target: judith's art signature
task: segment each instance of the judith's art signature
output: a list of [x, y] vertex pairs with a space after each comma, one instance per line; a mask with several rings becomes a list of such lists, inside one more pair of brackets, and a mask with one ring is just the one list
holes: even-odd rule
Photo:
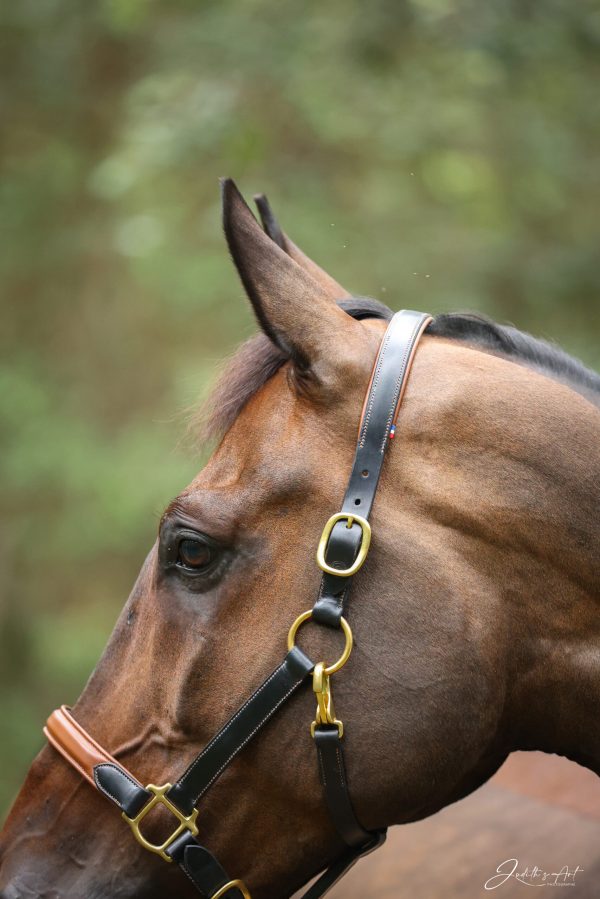
[[512, 878], [527, 886], [538, 887], [552, 886], [557, 887], [574, 886], [576, 876], [584, 870], [578, 865], [572, 869], [565, 864], [558, 871], [545, 871], [536, 865], [526, 867], [520, 870], [517, 858], [510, 858], [501, 863], [496, 870], [496, 874], [487, 880], [483, 887], [487, 890], [497, 889]]

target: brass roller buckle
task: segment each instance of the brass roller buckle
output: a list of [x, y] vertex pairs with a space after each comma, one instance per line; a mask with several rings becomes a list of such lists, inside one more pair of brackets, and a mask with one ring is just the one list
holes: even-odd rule
[[[324, 528], [318, 546], [316, 558], [318, 566], [323, 572], [340, 577], [349, 577], [353, 575], [362, 567], [368, 552], [371, 540], [371, 528], [369, 523], [364, 517], [351, 513], [344, 513], [340, 512], [331, 516]], [[343, 520], [347, 522], [346, 526], [349, 530], [355, 522], [361, 527], [362, 533], [361, 543], [358, 554], [352, 565], [345, 569], [338, 569], [331, 566], [327, 563], [325, 557], [331, 533], [336, 523]]]

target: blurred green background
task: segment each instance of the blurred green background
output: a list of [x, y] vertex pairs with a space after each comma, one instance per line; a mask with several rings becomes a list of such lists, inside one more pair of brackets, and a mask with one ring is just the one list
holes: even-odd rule
[[477, 309], [556, 341], [600, 369], [598, 236], [600, 9], [594, 1], [547, 0], [487, 3], [416, 0], [299, 2], [164, 0], [21, 0], [3, 6], [1, 67], [2, 179], [0, 190], [2, 309], [0, 378], [2, 535], [0, 549], [0, 812], [6, 809], [42, 741], [40, 724], [57, 703], [76, 699], [101, 650], [155, 534], [159, 512], [202, 464], [201, 451], [184, 446], [185, 412], [213, 379], [217, 362], [254, 328], [221, 238], [217, 176], [232, 175], [247, 195], [265, 190], [291, 236], [353, 291], [381, 298], [390, 304], [431, 310]]

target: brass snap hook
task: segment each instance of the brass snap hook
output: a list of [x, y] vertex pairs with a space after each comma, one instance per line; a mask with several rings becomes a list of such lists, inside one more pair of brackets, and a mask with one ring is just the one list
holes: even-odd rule
[[344, 729], [343, 722], [335, 717], [335, 712], [331, 690], [330, 677], [324, 663], [320, 662], [315, 666], [313, 674], [313, 690], [317, 699], [317, 707], [315, 716], [315, 720], [311, 723], [311, 736], [314, 738], [316, 726], [325, 725], [337, 726], [339, 738], [343, 737]]

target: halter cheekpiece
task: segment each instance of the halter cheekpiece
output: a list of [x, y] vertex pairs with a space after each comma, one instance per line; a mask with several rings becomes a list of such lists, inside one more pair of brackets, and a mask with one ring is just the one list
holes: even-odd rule
[[[348, 848], [305, 893], [302, 899], [320, 899], [359, 858], [379, 847], [385, 840], [386, 830], [368, 831], [359, 824], [350, 798], [343, 760], [344, 725], [334, 710], [331, 680], [347, 661], [352, 649], [352, 630], [343, 614], [353, 578], [365, 561], [371, 541], [369, 519], [387, 448], [395, 434], [396, 419], [418, 341], [431, 319], [430, 315], [406, 310], [393, 315], [380, 346], [363, 408], [354, 460], [342, 506], [326, 523], [317, 550], [317, 563], [323, 572], [319, 593], [313, 608], [301, 614], [293, 623], [287, 637], [287, 654], [279, 665], [202, 750], [175, 784], [143, 785], [82, 728], [64, 706], [52, 713], [44, 730], [47, 739], [79, 773], [118, 807], [138, 843], [149, 851], [180, 865], [203, 899], [250, 899], [250, 893], [243, 880], [230, 878], [213, 854], [198, 841], [197, 803], [249, 741], [303, 684], [311, 680], [318, 708], [309, 730], [315, 742], [325, 801], [334, 825]], [[336, 663], [314, 662], [294, 643], [299, 629], [307, 621], [342, 630], [346, 643]], [[141, 828], [146, 815], [160, 803], [175, 818], [172, 834], [160, 844], [149, 843]]]

